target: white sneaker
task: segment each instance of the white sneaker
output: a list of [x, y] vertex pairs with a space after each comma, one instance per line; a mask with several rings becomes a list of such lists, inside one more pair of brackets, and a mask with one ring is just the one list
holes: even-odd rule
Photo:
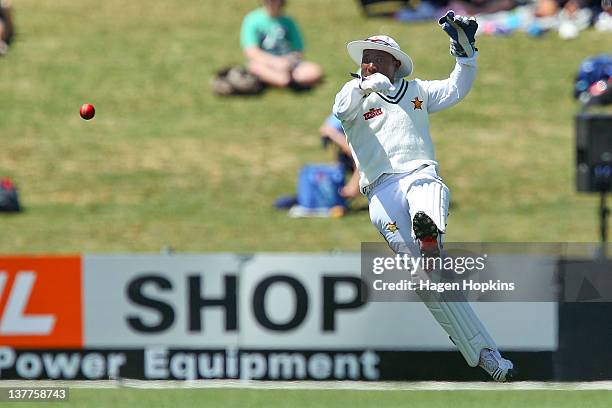
[[483, 349], [480, 354], [479, 366], [483, 368], [496, 382], [506, 382], [512, 380], [516, 373], [512, 361], [502, 358], [500, 354], [497, 350]]
[[606, 12], [601, 12], [599, 15], [595, 24], [595, 29], [599, 31], [612, 31], [612, 14], [610, 14]]

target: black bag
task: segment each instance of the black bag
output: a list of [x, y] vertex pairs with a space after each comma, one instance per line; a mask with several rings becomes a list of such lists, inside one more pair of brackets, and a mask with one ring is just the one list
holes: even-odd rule
[[21, 208], [19, 203], [17, 190], [12, 180], [7, 177], [5, 177], [0, 180], [0, 212], [20, 212]]
[[232, 66], [221, 70], [212, 78], [211, 83], [212, 91], [221, 96], [236, 95], [255, 95], [260, 93], [263, 91], [264, 87], [263, 83], [255, 76], [251, 74], [242, 66]]

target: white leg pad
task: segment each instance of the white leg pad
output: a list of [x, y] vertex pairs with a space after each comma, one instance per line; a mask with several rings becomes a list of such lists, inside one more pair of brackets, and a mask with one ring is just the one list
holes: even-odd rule
[[437, 321], [448, 334], [470, 366], [474, 367], [478, 365], [480, 357], [480, 353], [483, 348], [487, 348], [493, 350], [497, 350], [497, 345], [488, 332], [468, 302], [445, 302], [438, 292], [427, 291], [418, 293], [426, 306]]
[[411, 185], [406, 195], [406, 198], [408, 202], [411, 219], [413, 219], [416, 213], [421, 211], [428, 215], [434, 222], [440, 231], [445, 232], [448, 213], [449, 201], [449, 190], [441, 181], [437, 179], [430, 178], [418, 180]]

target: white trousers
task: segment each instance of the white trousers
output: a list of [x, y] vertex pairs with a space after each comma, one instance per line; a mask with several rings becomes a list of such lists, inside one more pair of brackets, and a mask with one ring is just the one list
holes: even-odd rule
[[419, 253], [412, 226], [412, 219], [417, 212], [421, 211], [428, 215], [436, 224], [439, 230], [445, 233], [449, 202], [449, 190], [436, 173], [435, 166], [431, 165], [413, 173], [401, 174], [391, 174], [380, 176], [385, 178], [368, 193], [370, 217], [372, 223], [383, 236], [393, 251], [397, 253], [405, 253], [407, 247], [416, 257]]
[[[406, 253], [415, 257], [420, 256], [420, 251], [412, 226], [412, 220], [417, 212], [422, 211], [434, 221], [441, 233], [438, 239], [441, 244], [442, 235], [446, 229], [449, 201], [449, 190], [438, 176], [434, 166], [429, 166], [413, 173], [384, 175], [382, 180], [377, 180], [376, 184], [367, 194], [371, 221], [385, 239], [395, 253]], [[497, 350], [497, 345], [473, 310], [468, 302], [447, 302], [444, 295], [436, 292], [417, 292], [425, 305], [459, 350], [468, 364], [473, 367], [479, 364], [481, 350], [486, 349]]]

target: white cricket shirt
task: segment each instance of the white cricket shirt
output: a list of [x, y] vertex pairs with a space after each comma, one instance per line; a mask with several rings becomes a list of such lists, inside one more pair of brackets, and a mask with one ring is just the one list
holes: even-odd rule
[[434, 147], [429, 131], [429, 113], [440, 111], [454, 105], [468, 94], [476, 75], [476, 55], [470, 58], [458, 58], [449, 79], [432, 81], [425, 81], [418, 79], [408, 81], [401, 79], [394, 81], [395, 90], [388, 95], [373, 93], [366, 96], [359, 87], [360, 79], [354, 79], [348, 82], [336, 96], [333, 113], [342, 122], [352, 154], [360, 173], [360, 184], [361, 190], [386, 173], [400, 173], [409, 172], [424, 164], [432, 164], [436, 165]]

